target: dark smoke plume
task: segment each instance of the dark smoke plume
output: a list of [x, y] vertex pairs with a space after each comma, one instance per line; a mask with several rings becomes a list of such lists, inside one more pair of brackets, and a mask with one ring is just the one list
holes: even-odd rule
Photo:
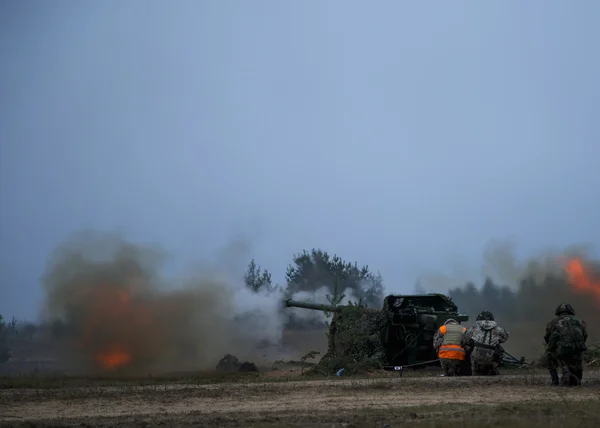
[[195, 369], [212, 369], [225, 353], [234, 353], [241, 358], [251, 358], [262, 341], [278, 341], [282, 324], [279, 318], [279, 302], [276, 297], [251, 293], [242, 284], [242, 272], [236, 285], [226, 277], [219, 277], [214, 270], [174, 283], [161, 277], [160, 272], [165, 257], [160, 251], [131, 244], [118, 237], [86, 233], [77, 236], [58, 248], [53, 256], [44, 280], [46, 296], [44, 308], [44, 318], [55, 326], [55, 338], [63, 357], [73, 368], [88, 372], [94, 371], [149, 372]]
[[[508, 330], [511, 335], [505, 349], [516, 356], [524, 356], [531, 359], [537, 359], [544, 351], [543, 338], [547, 322], [553, 318], [556, 307], [563, 302], [568, 302], [575, 308], [577, 316], [581, 317], [588, 324], [589, 344], [600, 341], [600, 271], [598, 262], [591, 259], [584, 249], [570, 249], [557, 253], [543, 255], [520, 264], [507, 246], [499, 246], [495, 248], [489, 248], [486, 254], [485, 266], [490, 274], [479, 288], [473, 282], [450, 289], [448, 293], [458, 305], [460, 311], [470, 316], [470, 323], [474, 323], [478, 313], [485, 309], [492, 311], [497, 321]], [[436, 289], [435, 284], [429, 284], [421, 282], [422, 286]]]

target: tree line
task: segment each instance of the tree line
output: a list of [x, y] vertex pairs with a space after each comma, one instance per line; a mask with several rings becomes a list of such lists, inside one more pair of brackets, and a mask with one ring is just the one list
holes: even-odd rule
[[579, 291], [570, 284], [566, 275], [554, 273], [541, 276], [527, 275], [511, 287], [494, 282], [491, 278], [487, 278], [482, 287], [477, 287], [472, 283], [449, 290], [448, 294], [454, 301], [461, 312], [469, 314], [474, 321], [477, 314], [483, 310], [490, 310], [501, 323], [507, 323], [513, 327], [529, 325], [539, 328], [547, 323], [554, 315], [555, 309], [563, 302], [568, 302], [575, 308], [577, 315], [582, 317], [590, 325], [596, 325], [600, 319], [600, 300], [592, 294], [585, 292]]
[[20, 339], [33, 340], [33, 337], [38, 328], [33, 322], [19, 322], [13, 317], [11, 321], [6, 322], [0, 313], [0, 363], [6, 362], [11, 358], [10, 343], [16, 339]]
[[244, 284], [254, 292], [272, 292], [276, 290], [280, 290], [285, 298], [291, 298], [295, 293], [302, 292], [312, 293], [324, 287], [333, 295], [338, 295], [345, 291], [351, 292], [354, 298], [371, 307], [380, 307], [384, 296], [385, 290], [381, 274], [372, 272], [367, 265], [359, 266], [357, 262], [349, 262], [336, 255], [331, 255], [326, 251], [319, 249], [313, 249], [309, 251], [305, 250], [293, 256], [292, 263], [287, 267], [284, 285], [273, 284], [271, 273], [257, 264], [255, 260], [251, 260], [244, 275]]
[[[564, 272], [545, 273], [533, 272], [523, 276], [517, 283], [510, 286], [501, 284], [488, 277], [478, 287], [473, 281], [450, 289], [445, 292], [457, 305], [460, 312], [468, 314], [473, 322], [481, 310], [490, 310], [499, 321], [519, 329], [529, 324], [536, 329], [553, 317], [556, 307], [562, 302], [572, 303], [580, 316], [588, 319], [588, 324], [600, 322], [600, 300], [595, 296], [577, 291], [569, 282]], [[386, 292], [381, 274], [372, 272], [367, 265], [361, 266], [354, 262], [349, 262], [336, 255], [332, 255], [320, 249], [313, 249], [309, 251], [305, 250], [293, 256], [292, 262], [287, 268], [284, 285], [273, 284], [271, 273], [263, 269], [252, 259], [244, 278], [246, 286], [256, 292], [280, 290], [285, 298], [290, 298], [297, 292], [312, 293], [325, 286], [332, 297], [349, 290], [353, 297], [370, 307], [380, 308]]]

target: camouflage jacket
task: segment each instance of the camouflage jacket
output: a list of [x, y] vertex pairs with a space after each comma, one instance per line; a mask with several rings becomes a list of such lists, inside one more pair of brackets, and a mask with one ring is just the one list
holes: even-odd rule
[[508, 341], [509, 333], [498, 325], [496, 321], [488, 320], [478, 320], [474, 326], [470, 326], [465, 334], [465, 338], [470, 356], [472, 362], [479, 364], [493, 364], [497, 359], [498, 353], [501, 351], [500, 344]]
[[465, 340], [469, 347], [474, 347], [477, 345], [483, 345], [487, 347], [491, 347], [496, 348], [496, 346], [507, 341], [509, 337], [509, 333], [504, 329], [498, 325], [496, 321], [486, 320], [478, 320], [476, 324], [468, 328], [465, 334]]
[[548, 350], [551, 351], [555, 350], [557, 346], [571, 342], [574, 340], [576, 348], [580, 350], [585, 350], [586, 348], [585, 344], [588, 338], [586, 322], [572, 315], [561, 315], [551, 320], [547, 325], [544, 338]]

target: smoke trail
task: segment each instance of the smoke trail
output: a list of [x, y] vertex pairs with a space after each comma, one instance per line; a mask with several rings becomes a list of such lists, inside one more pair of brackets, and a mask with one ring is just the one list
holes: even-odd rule
[[214, 368], [217, 361], [226, 353], [234, 353], [242, 358], [251, 356], [262, 341], [278, 342], [283, 325], [278, 309], [279, 302], [276, 296], [248, 294], [243, 284], [241, 271], [238, 284], [216, 270], [206, 269], [180, 281], [168, 281], [159, 275], [165, 256], [156, 249], [132, 244], [114, 235], [79, 234], [59, 247], [54, 254], [44, 279], [46, 296], [44, 310], [46, 320], [58, 326], [56, 338], [62, 354], [74, 367], [88, 372], [98, 370], [118, 370], [130, 372], [139, 372]]

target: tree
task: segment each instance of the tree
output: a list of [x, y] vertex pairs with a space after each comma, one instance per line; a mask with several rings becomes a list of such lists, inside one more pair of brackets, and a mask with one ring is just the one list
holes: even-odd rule
[[22, 333], [27, 339], [32, 340], [34, 335], [37, 331], [37, 327], [34, 323], [28, 322], [22, 326]]
[[8, 361], [10, 357], [10, 353], [9, 348], [7, 342], [7, 329], [4, 321], [2, 315], [0, 315], [0, 364]]
[[[347, 296], [342, 292], [340, 291], [339, 286], [339, 282], [336, 277], [333, 292], [333, 294], [327, 294], [326, 297], [331, 307], [334, 308], [343, 303], [343, 299]], [[327, 311], [326, 310], [325, 315], [329, 318], [333, 314]]]
[[254, 292], [257, 293], [263, 290], [270, 292], [274, 290], [272, 283], [271, 273], [266, 270], [261, 272], [261, 268], [256, 263], [253, 258], [248, 265], [248, 269], [244, 275], [244, 281], [246, 286]]
[[482, 310], [489, 310], [496, 316], [500, 316], [505, 319], [512, 318], [517, 299], [515, 294], [509, 287], [497, 285], [491, 278], [487, 277], [482, 287], [478, 288], [471, 282], [467, 283], [463, 288], [457, 288], [449, 290], [449, 295], [455, 302], [461, 312], [466, 312], [475, 318]]
[[289, 265], [286, 272], [287, 290], [288, 295], [301, 291], [315, 291], [322, 287], [326, 287], [330, 293], [335, 294], [335, 288], [336, 280], [340, 291], [351, 290], [357, 299], [363, 299], [366, 304], [376, 307], [381, 306], [384, 292], [383, 280], [380, 274], [372, 274], [367, 265], [360, 267], [356, 262], [352, 263], [345, 261], [340, 257], [336, 255], [332, 257], [325, 251], [318, 249], [313, 249], [309, 252], [305, 250], [300, 254], [294, 255], [293, 264]]

